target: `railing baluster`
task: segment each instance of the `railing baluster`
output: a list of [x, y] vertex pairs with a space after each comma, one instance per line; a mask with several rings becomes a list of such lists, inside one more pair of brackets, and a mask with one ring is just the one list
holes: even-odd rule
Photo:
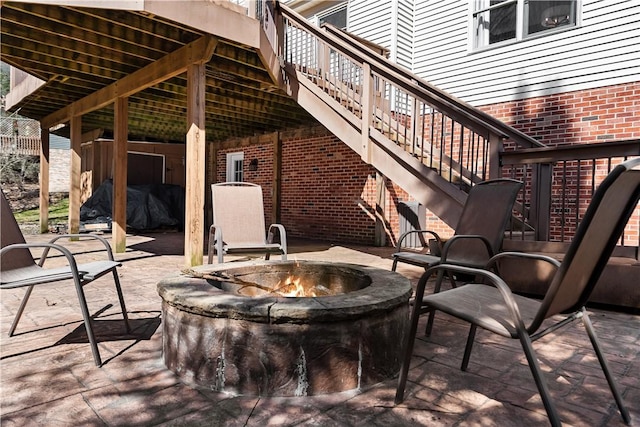
[[[448, 98], [446, 94], [418, 80], [417, 76], [387, 65], [387, 61], [356, 50], [333, 31], [320, 31], [282, 5], [285, 26], [283, 57], [293, 66], [321, 84], [324, 91], [362, 120], [363, 126], [372, 125], [405, 151], [409, 151], [425, 165], [436, 170], [445, 179], [459, 178], [471, 184], [499, 175], [495, 170], [490, 173], [489, 168], [503, 167], [494, 157], [498, 154], [502, 162], [518, 147], [534, 147], [539, 145], [535, 140], [485, 115], [480, 115], [470, 107]], [[580, 194], [587, 186], [582, 168], [584, 164], [578, 163], [575, 204], [568, 200], [567, 174], [574, 171], [574, 166], [563, 159], [542, 162], [557, 171], [551, 175], [557, 180], [551, 184], [555, 202], [552, 205], [556, 222], [546, 221], [554, 226], [550, 238], [562, 241], [571, 237], [582, 214], [581, 206], [589, 196]], [[520, 210], [523, 240], [527, 231], [534, 188], [531, 183], [534, 172], [533, 163], [511, 163], [510, 175], [526, 182]], [[604, 174], [602, 168], [610, 170], [622, 156], [613, 156], [607, 153], [593, 159], [591, 166], [591, 193]], [[365, 62], [370, 69], [371, 93], [365, 95], [363, 87], [363, 66]], [[365, 118], [363, 104], [369, 96], [370, 114]], [[510, 141], [505, 152], [500, 146], [505, 134]], [[638, 155], [636, 146], [629, 144], [628, 155]], [[449, 174], [442, 173], [446, 164], [449, 168]], [[566, 224], [568, 218], [576, 223]], [[535, 215], [548, 215], [544, 211]], [[500, 144], [497, 148], [493, 145], [496, 141]]]

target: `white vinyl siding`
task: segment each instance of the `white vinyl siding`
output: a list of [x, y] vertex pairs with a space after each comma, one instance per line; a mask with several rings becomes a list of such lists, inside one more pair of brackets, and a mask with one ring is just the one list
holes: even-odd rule
[[412, 69], [413, 55], [413, 35], [414, 31], [413, 20], [413, 0], [409, 1], [395, 2], [397, 18], [397, 35], [395, 47], [396, 51], [395, 61], [399, 64], [411, 70]]
[[423, 1], [416, 7], [414, 72], [439, 87], [475, 105], [482, 105], [511, 100], [637, 81], [640, 71], [640, 2], [632, 0], [582, 0], [582, 15], [578, 27], [476, 52], [470, 51], [470, 3], [461, 0]]
[[396, 55], [393, 45], [394, 38], [393, 34], [392, 11], [394, 7], [393, 0], [354, 0], [349, 2], [349, 14], [348, 31], [358, 36], [392, 50], [392, 55]]
[[468, 29], [467, 25], [468, 11], [467, 2], [458, 0], [431, 0], [427, 1], [418, 1], [415, 11], [414, 57], [413, 70], [420, 76], [433, 83], [433, 77], [442, 70], [442, 62], [462, 59], [466, 57], [468, 42]]

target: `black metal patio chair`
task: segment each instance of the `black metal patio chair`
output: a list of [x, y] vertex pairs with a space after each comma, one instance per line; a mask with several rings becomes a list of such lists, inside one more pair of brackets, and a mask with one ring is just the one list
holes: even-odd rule
[[[428, 269], [420, 279], [416, 291], [416, 300], [422, 300], [425, 309], [441, 311], [470, 323], [471, 325], [461, 367], [463, 371], [467, 369], [477, 326], [507, 338], [519, 339], [551, 424], [557, 426], [561, 424], [560, 418], [552, 399], [532, 345], [533, 341], [581, 318], [623, 419], [628, 425], [631, 421], [599, 343], [585, 307], [591, 293], [596, 284], [640, 198], [640, 157], [625, 162], [613, 169], [598, 187], [569, 247], [561, 263], [552, 258], [541, 255], [504, 252], [492, 257], [486, 268], [499, 267], [500, 262], [510, 257], [526, 257], [544, 260], [556, 266], [556, 272], [543, 299], [539, 300], [513, 294], [506, 283], [496, 274], [486, 269], [478, 269], [448, 264], [437, 265]], [[484, 278], [477, 282], [423, 297], [426, 284], [430, 276], [443, 270], [448, 270]], [[396, 404], [402, 402], [408, 374], [421, 307], [417, 305], [412, 309], [411, 326], [406, 345], [395, 400]]]
[[[392, 271], [396, 271], [397, 263], [406, 263], [426, 268], [443, 263], [479, 268], [484, 267], [488, 260], [500, 250], [508, 223], [512, 216], [514, 203], [523, 183], [513, 179], [501, 178], [485, 181], [474, 185], [470, 191], [455, 229], [454, 235], [443, 244], [443, 240], [436, 232], [429, 230], [412, 230], [405, 233], [398, 239], [397, 250], [393, 255]], [[433, 237], [437, 252], [414, 251], [403, 249], [403, 242], [412, 236], [419, 236], [423, 247], [429, 248], [427, 236]], [[452, 287], [456, 287], [456, 282], [451, 272], [443, 269], [438, 271], [434, 292], [440, 292], [444, 276], [447, 276]], [[431, 332], [434, 316], [431, 310], [426, 328], [427, 336]]]

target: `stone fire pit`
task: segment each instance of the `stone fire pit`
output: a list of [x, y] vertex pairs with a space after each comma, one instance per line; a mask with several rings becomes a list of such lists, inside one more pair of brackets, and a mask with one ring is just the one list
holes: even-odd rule
[[[202, 266], [163, 280], [156, 285], [162, 299], [163, 353], [166, 366], [188, 384], [235, 394], [258, 396], [301, 396], [331, 393], [366, 387], [394, 376], [399, 369], [409, 318], [408, 301], [412, 291], [409, 281], [397, 273], [360, 265], [303, 261], [253, 261]], [[272, 292], [276, 288], [281, 288], [290, 275], [299, 278], [321, 297], [285, 297]]]

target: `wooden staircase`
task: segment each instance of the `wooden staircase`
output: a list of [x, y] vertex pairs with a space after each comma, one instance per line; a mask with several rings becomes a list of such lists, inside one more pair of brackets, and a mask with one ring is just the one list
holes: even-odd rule
[[278, 50], [281, 54], [283, 88], [320, 122], [366, 161], [450, 225], [456, 224], [466, 198], [466, 191], [477, 182], [500, 176], [499, 154], [506, 138], [523, 147], [542, 146], [538, 142], [494, 118], [432, 86], [415, 75], [371, 50], [359, 40], [329, 25], [318, 28], [280, 3], [282, 27]]

